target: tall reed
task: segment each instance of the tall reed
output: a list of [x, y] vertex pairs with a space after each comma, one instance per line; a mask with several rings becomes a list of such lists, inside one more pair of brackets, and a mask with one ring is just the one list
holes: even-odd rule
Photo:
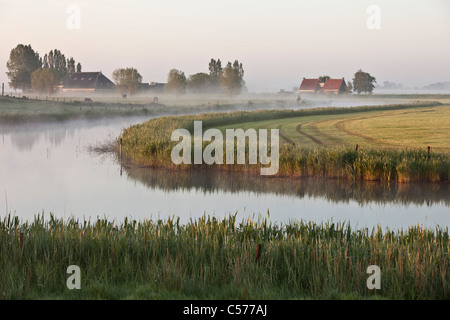
[[[449, 246], [448, 228], [425, 229], [421, 226], [414, 226], [406, 230], [354, 229], [348, 224], [330, 222], [319, 224], [303, 221], [292, 221], [286, 224], [273, 224], [265, 217], [250, 218], [237, 221], [235, 214], [222, 218], [206, 216], [181, 224], [179, 218], [136, 221], [126, 218], [120, 223], [103, 219], [81, 221], [73, 218], [64, 221], [51, 215], [47, 220], [42, 213], [30, 222], [8, 215], [0, 221], [0, 298], [5, 299], [35, 299], [48, 298], [81, 299], [170, 298], [239, 299], [366, 298], [377, 297], [393, 299], [450, 299]], [[74, 264], [81, 268], [81, 290], [69, 290], [66, 286], [68, 266]], [[369, 265], [378, 265], [381, 270], [381, 290], [369, 290], [366, 285]], [[257, 245], [260, 245], [260, 257], [256, 259]]]

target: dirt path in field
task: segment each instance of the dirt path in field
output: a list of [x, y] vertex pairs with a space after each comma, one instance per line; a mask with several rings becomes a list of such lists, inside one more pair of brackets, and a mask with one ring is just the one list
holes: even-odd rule
[[294, 146], [295, 146], [295, 145], [294, 141], [289, 138], [283, 134], [281, 132], [281, 127], [285, 124], [281, 124], [275, 128], [279, 130], [279, 136], [283, 139], [288, 143]]
[[302, 125], [308, 124], [310, 122], [304, 122], [306, 123], [301, 123], [297, 125], [296, 130], [299, 134], [304, 136], [308, 138], [314, 142], [315, 143], [321, 146], [325, 144], [324, 143], [315, 137], [311, 135], [306, 133], [307, 132], [302, 131]]

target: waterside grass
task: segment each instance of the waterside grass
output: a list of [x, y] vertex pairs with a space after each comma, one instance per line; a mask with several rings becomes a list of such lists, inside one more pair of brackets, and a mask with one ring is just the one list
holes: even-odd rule
[[[0, 221], [0, 298], [5, 299], [349, 299], [450, 299], [450, 281], [449, 264], [450, 244], [448, 230], [437, 227], [434, 231], [415, 225], [406, 230], [352, 229], [350, 225], [330, 222], [320, 224], [302, 221], [292, 221], [284, 225], [269, 223], [267, 217], [249, 218], [238, 222], [235, 215], [221, 218], [206, 216], [182, 224], [178, 218], [137, 221], [125, 218], [121, 224], [103, 219], [81, 221], [72, 218], [65, 221], [51, 216], [47, 220], [42, 213], [30, 222], [23, 222], [10, 214]], [[81, 269], [81, 290], [69, 290], [66, 285], [69, 275], [66, 268], [75, 264]], [[381, 290], [370, 290], [367, 286], [367, 267], [377, 265], [381, 270]]]

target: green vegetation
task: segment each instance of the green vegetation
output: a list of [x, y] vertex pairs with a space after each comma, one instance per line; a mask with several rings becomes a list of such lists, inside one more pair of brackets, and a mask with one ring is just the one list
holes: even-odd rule
[[[171, 133], [177, 128], [186, 128], [192, 133], [194, 120], [203, 120], [203, 129], [214, 128], [225, 130], [225, 128], [281, 128], [281, 136], [285, 142], [280, 146], [280, 165], [279, 176], [314, 176], [338, 178], [404, 182], [417, 182], [421, 181], [438, 182], [448, 181], [450, 169], [450, 161], [447, 152], [428, 152], [426, 146], [404, 145], [386, 149], [386, 142], [367, 144], [361, 143], [359, 148], [355, 151], [353, 134], [348, 134], [348, 139], [339, 131], [335, 136], [345, 141], [340, 143], [333, 141], [332, 132], [322, 133], [331, 137], [328, 145], [320, 144], [321, 135], [316, 133], [303, 133], [297, 128], [304, 122], [332, 120], [346, 121], [367, 117], [374, 122], [374, 115], [384, 116], [390, 112], [398, 112], [397, 116], [401, 118], [402, 112], [416, 112], [422, 118], [422, 110], [431, 111], [425, 115], [443, 121], [442, 115], [449, 112], [449, 106], [442, 106], [438, 103], [416, 103], [418, 104], [345, 108], [325, 108], [294, 110], [278, 110], [208, 114], [177, 117], [165, 117], [151, 120], [145, 123], [128, 128], [122, 134], [124, 158], [132, 163], [147, 166], [189, 169], [201, 167], [228, 170], [241, 170], [258, 173], [260, 167], [255, 165], [216, 165], [212, 166], [202, 165], [185, 165], [175, 166], [171, 160], [171, 151], [176, 142], [170, 141]], [[437, 139], [442, 150], [448, 150], [448, 131], [440, 131], [442, 127], [430, 126], [427, 130], [443, 132]], [[415, 119], [405, 130], [415, 133], [418, 129], [417, 124], [428, 125]], [[402, 133], [398, 138], [414, 141], [414, 136]], [[397, 119], [393, 119], [393, 130], [401, 130], [395, 126]], [[292, 131], [293, 122], [296, 129], [295, 135]], [[378, 132], [390, 133], [382, 128]], [[302, 143], [306, 138], [311, 144]], [[361, 135], [369, 129], [356, 133]], [[386, 137], [387, 141], [396, 137]]]
[[113, 80], [115, 84], [117, 89], [123, 94], [128, 93], [126, 94], [130, 95], [140, 90], [140, 86], [142, 81], [142, 77], [135, 68], [118, 68], [113, 73]]
[[[49, 100], [39, 100], [8, 97], [0, 97], [0, 124], [12, 124], [36, 122], [62, 121], [76, 119], [88, 119], [104, 117], [150, 115], [148, 116], [164, 114], [167, 111], [161, 105], [141, 104], [141, 105], [129, 103], [114, 103], [86, 102], [82, 99], [68, 98], [46, 98]], [[173, 113], [183, 113], [180, 109], [174, 108]]]
[[376, 79], [368, 73], [364, 72], [360, 69], [354, 74], [353, 83], [353, 89], [358, 95], [362, 93], [362, 92], [371, 94], [373, 90], [375, 87], [374, 83], [376, 83]]
[[243, 79], [244, 73], [243, 64], [236, 60], [232, 63], [228, 62], [224, 69], [222, 67], [221, 60], [211, 59], [208, 66], [210, 74], [201, 72], [193, 74], [188, 77], [185, 76], [184, 72], [176, 69], [171, 69], [168, 75], [167, 83], [164, 89], [166, 93], [170, 93], [179, 96], [185, 94], [186, 92], [199, 94], [218, 93], [221, 91], [230, 97], [239, 95], [245, 87], [245, 82]]
[[245, 87], [245, 81], [243, 80], [244, 72], [243, 65], [237, 60], [235, 60], [234, 63], [228, 62], [226, 66], [222, 71], [219, 79], [219, 83], [222, 88], [228, 95], [232, 96], [240, 94]]
[[42, 62], [39, 56], [39, 54], [32, 49], [31, 45], [24, 45], [20, 44], [13, 48], [10, 52], [10, 56], [7, 62], [7, 75], [10, 81], [9, 84], [13, 89], [20, 89], [26, 91], [31, 89], [31, 75], [36, 69], [40, 69], [42, 65]]
[[[396, 299], [449, 299], [449, 262], [450, 246], [448, 229], [427, 230], [419, 226], [397, 231], [374, 229], [353, 230], [349, 225], [335, 223], [315, 224], [311, 222], [293, 221], [285, 225], [272, 224], [265, 218], [243, 220], [239, 223], [234, 215], [221, 219], [205, 216], [182, 225], [178, 219], [134, 221], [126, 218], [121, 224], [101, 219], [95, 221], [61, 220], [51, 216], [46, 221], [43, 214], [30, 222], [21, 222], [17, 217], [7, 216], [0, 223], [0, 298], [5, 299], [244, 299], [338, 299], [342, 298], [361, 299], [379, 298]], [[69, 276], [66, 272], [69, 265], [77, 265], [81, 271], [81, 290], [67, 290], [66, 283]], [[381, 290], [369, 290], [365, 284], [369, 276], [366, 271], [371, 264], [381, 268]]]
[[187, 80], [185, 75], [182, 71], [175, 69], [171, 69], [168, 74], [167, 84], [164, 87], [164, 91], [167, 93], [174, 94], [177, 96], [181, 95], [186, 93]]
[[31, 75], [31, 86], [34, 92], [37, 92], [41, 94], [46, 94], [50, 95], [55, 92], [55, 87], [58, 83], [58, 75], [54, 70], [47, 68], [40, 69], [35, 70]]
[[[137, 97], [130, 99], [125, 99], [114, 97], [95, 97], [93, 101], [84, 102], [84, 98], [28, 96], [30, 98], [18, 98], [6, 96], [0, 97], [0, 123], [5, 124], [12, 124], [28, 122], [60, 121], [76, 119], [87, 119], [104, 117], [125, 116], [153, 116], [185, 114], [205, 112], [218, 112], [231, 111], [245, 108], [251, 110], [255, 110], [259, 108], [265, 108], [276, 107], [276, 101], [268, 100], [260, 101], [250, 106], [246, 101], [230, 99], [217, 99], [209, 105], [208, 100], [188, 100], [186, 104], [181, 104], [175, 100], [169, 100], [169, 105], [157, 103], [153, 103], [148, 97]], [[289, 104], [285, 103], [281, 105], [284, 107]]]
[[[265, 121], [257, 121], [226, 126], [231, 129], [240, 128], [246, 129], [251, 128], [257, 129], [264, 128], [279, 128], [283, 142], [308, 147], [323, 147], [330, 148], [336, 146], [352, 147], [357, 144], [366, 148], [399, 149], [419, 149], [426, 150], [429, 145], [436, 151], [446, 153], [450, 152], [450, 123], [444, 121], [450, 117], [450, 105], [446, 106], [427, 106], [422, 108], [391, 110], [385, 111], [374, 110], [362, 113], [342, 114], [316, 115], [277, 119]], [[224, 126], [218, 128], [224, 130]]]
[[[53, 71], [57, 76], [58, 82], [64, 79], [67, 74], [75, 72], [75, 61], [73, 57], [67, 60], [65, 56], [59, 49], [55, 49], [44, 55], [42, 65], [42, 69], [49, 69]], [[80, 67], [81, 69], [81, 64]]]
[[[9, 83], [10, 87], [14, 89], [20, 89], [28, 93], [32, 88], [34, 92], [51, 94], [55, 91], [55, 87], [68, 73], [75, 72], [75, 61], [73, 57], [66, 59], [65, 55], [60, 50], [55, 49], [44, 55], [43, 60], [39, 55], [39, 53], [34, 51], [30, 45], [19, 44], [10, 51], [10, 55], [7, 64]], [[79, 62], [77, 66], [77, 72], [81, 71], [81, 65]]]
[[210, 89], [211, 85], [211, 81], [212, 81], [209, 74], [200, 72], [189, 76], [186, 82], [187, 91], [191, 92], [192, 93], [201, 93], [206, 92]]
[[[153, 97], [133, 95], [132, 98], [122, 99], [122, 97], [97, 95], [92, 97], [93, 101], [86, 101], [81, 97], [56, 97], [27, 95], [23, 97], [0, 96], [0, 123], [11, 124], [28, 122], [61, 121], [76, 119], [86, 119], [103, 117], [126, 116], [155, 116], [188, 114], [204, 112], [219, 112], [232, 111], [244, 109], [249, 110], [256, 110], [270, 108], [275, 108], [279, 109], [299, 106], [296, 101], [276, 99], [272, 97], [255, 99], [251, 104], [248, 99], [232, 99], [228, 97], [197, 96], [193, 97], [184, 96], [182, 101], [170, 96], [165, 96], [157, 103], [153, 103]], [[304, 100], [301, 105], [308, 105]]]

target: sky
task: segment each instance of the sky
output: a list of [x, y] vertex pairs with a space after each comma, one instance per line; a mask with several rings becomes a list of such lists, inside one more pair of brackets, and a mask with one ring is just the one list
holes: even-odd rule
[[299, 85], [303, 77], [311, 78], [323, 75], [350, 80], [358, 69], [371, 73], [380, 85], [385, 81], [400, 83], [406, 87], [421, 87], [436, 82], [450, 81], [450, 1], [446, 0], [385, 0], [329, 0], [313, 1], [291, 0], [127, 0], [43, 1], [33, 0], [0, 0], [0, 81], [7, 86], [6, 65], [11, 49], [20, 44], [30, 44], [41, 56], [53, 49], [59, 49], [67, 58], [72, 57], [82, 64], [83, 71], [102, 71], [109, 79], [116, 68], [135, 67], [143, 77], [143, 82], [166, 82], [169, 70], [175, 68], [184, 72], [187, 76], [199, 72], [208, 72], [208, 64], [211, 58], [220, 59], [224, 65], [235, 60], [242, 62], [245, 72], [244, 79], [250, 92], [276, 92], [281, 89], [290, 90]]

